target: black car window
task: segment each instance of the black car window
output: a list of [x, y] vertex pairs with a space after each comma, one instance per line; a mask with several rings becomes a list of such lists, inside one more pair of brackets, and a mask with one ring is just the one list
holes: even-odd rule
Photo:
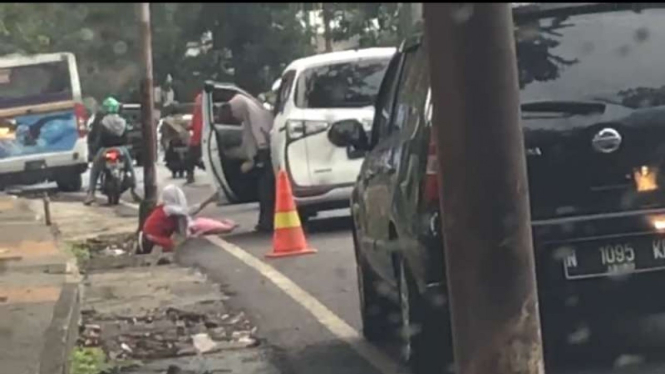
[[421, 72], [422, 64], [417, 62], [415, 49], [411, 49], [406, 53], [400, 78], [397, 88], [397, 96], [394, 104], [394, 108], [388, 129], [388, 134], [399, 131], [405, 127], [407, 122], [413, 111], [411, 95], [414, 93], [415, 85]]
[[[426, 48], [424, 44], [414, 50], [412, 61], [408, 71], [405, 71], [406, 75], [400, 91], [403, 96], [402, 103], [405, 106], [406, 116], [401, 124], [401, 129], [406, 129], [408, 134], [412, 134], [420, 124], [425, 121], [424, 114], [424, 108], [426, 101], [428, 92], [427, 87], [429, 87], [429, 67]], [[398, 101], [400, 100], [398, 95]]]
[[380, 58], [347, 62], [309, 68], [301, 73], [298, 79], [295, 98], [295, 105], [300, 108], [354, 108], [370, 106], [374, 104], [378, 90], [389, 62], [391, 58]]
[[286, 103], [291, 92], [295, 75], [295, 71], [291, 70], [284, 73], [282, 77], [280, 86], [278, 90], [277, 98], [274, 109], [274, 113], [275, 115], [283, 111]]
[[518, 25], [515, 32], [522, 102], [546, 100], [598, 100], [616, 103], [632, 108], [657, 106], [665, 104], [665, 76], [662, 72], [662, 61], [665, 56], [665, 26], [665, 9], [649, 9], [639, 13], [631, 11], [597, 13], [565, 17], [541, 19]]
[[[426, 51], [421, 45], [414, 45], [408, 53], [408, 60], [402, 73], [402, 77], [398, 91], [395, 104], [395, 108], [391, 122], [391, 134], [398, 133], [401, 139], [405, 141], [416, 135], [416, 130], [424, 120], [424, 108], [427, 97], [427, 89], [429, 85], [429, 72]], [[410, 146], [407, 146], [400, 142], [401, 145], [392, 148], [390, 155], [391, 159], [391, 164], [395, 165], [405, 161], [402, 157], [408, 157]], [[411, 190], [409, 187], [409, 195]]]
[[371, 144], [376, 144], [382, 135], [388, 133], [387, 129], [392, 112], [396, 90], [403, 54], [396, 54], [390, 62], [385, 74], [378, 93], [375, 105], [375, 113], [371, 136]]

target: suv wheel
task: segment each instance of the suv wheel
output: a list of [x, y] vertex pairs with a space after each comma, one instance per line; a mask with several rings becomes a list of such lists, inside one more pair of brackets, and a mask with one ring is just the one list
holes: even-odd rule
[[366, 261], [359, 251], [355, 229], [353, 231], [353, 240], [355, 248], [357, 275], [361, 316], [363, 327], [363, 334], [368, 341], [381, 341], [386, 339], [390, 336], [391, 326], [389, 317], [394, 308], [387, 299], [383, 298], [377, 291], [376, 287], [377, 283], [376, 277], [372, 275]]
[[449, 320], [445, 317], [448, 313], [432, 313], [432, 308], [428, 308], [424, 300], [420, 295], [414, 280], [403, 260], [399, 263], [399, 293], [401, 317], [401, 322], [400, 336], [402, 343], [401, 351], [403, 360], [410, 366], [414, 374], [433, 373], [431, 372], [443, 373], [449, 371], [452, 361], [452, 346], [448, 329], [440, 328], [449, 326]]
[[56, 180], [56, 183], [59, 190], [63, 192], [79, 192], [82, 188], [82, 175], [77, 173], [75, 174], [70, 174]]

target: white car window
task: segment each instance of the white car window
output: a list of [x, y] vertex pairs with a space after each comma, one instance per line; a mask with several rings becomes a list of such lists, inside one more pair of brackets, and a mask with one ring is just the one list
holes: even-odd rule
[[[384, 59], [366, 60], [340, 63], [310, 68], [301, 73], [298, 80], [295, 105], [300, 108], [318, 109], [325, 108], [353, 108], [369, 106], [374, 104], [380, 85], [391, 58], [382, 58]], [[304, 93], [299, 91], [304, 89]]]

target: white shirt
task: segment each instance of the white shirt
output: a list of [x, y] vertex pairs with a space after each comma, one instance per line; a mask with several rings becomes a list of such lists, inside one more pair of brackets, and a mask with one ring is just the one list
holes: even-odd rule
[[269, 133], [272, 128], [273, 122], [273, 116], [271, 112], [264, 108], [262, 104], [253, 99], [237, 93], [229, 102], [233, 116], [243, 122], [243, 145], [245, 146], [247, 154], [249, 160], [253, 160], [256, 154], [259, 149], [266, 149], [270, 146], [269, 139]]

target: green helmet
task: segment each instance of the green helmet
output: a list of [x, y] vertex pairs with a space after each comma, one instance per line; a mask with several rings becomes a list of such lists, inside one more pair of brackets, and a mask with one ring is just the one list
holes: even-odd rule
[[111, 114], [115, 114], [119, 112], [120, 108], [120, 104], [116, 99], [112, 97], [107, 97], [103, 102], [102, 107], [105, 112]]

